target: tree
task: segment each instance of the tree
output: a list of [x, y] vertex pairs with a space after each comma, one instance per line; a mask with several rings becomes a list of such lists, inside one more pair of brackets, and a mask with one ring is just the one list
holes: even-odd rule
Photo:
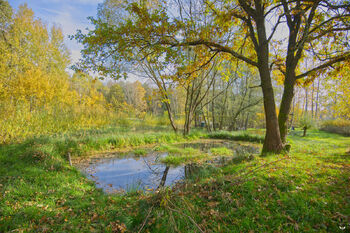
[[[86, 46], [82, 53], [85, 59], [80, 68], [91, 68], [105, 74], [122, 71], [125, 61], [129, 63], [140, 59], [140, 52], [163, 58], [162, 63], [182, 64], [185, 51], [191, 48], [202, 55], [201, 63], [192, 65], [192, 71], [205, 64], [213, 62], [213, 58], [219, 54], [227, 60], [238, 60], [256, 68], [259, 73], [263, 97], [266, 125], [266, 134], [262, 152], [282, 152], [286, 130], [284, 129], [289, 115], [295, 81], [328, 67], [347, 58], [348, 53], [343, 51], [339, 55], [327, 57], [327, 61], [299, 74], [295, 74], [300, 60], [306, 48], [306, 42], [316, 41], [326, 35], [347, 30], [347, 7], [345, 1], [335, 5], [330, 1], [307, 1], [297, 0], [288, 2], [282, 1], [244, 0], [230, 1], [204, 1], [200, 0], [170, 1], [159, 1], [150, 8], [147, 0], [141, 4], [133, 1], [126, 3], [118, 3], [118, 7], [125, 13], [118, 15], [118, 23], [112, 24], [100, 17], [91, 21], [97, 28], [85, 35], [78, 31], [75, 38]], [[288, 37], [288, 48], [286, 57], [277, 56], [273, 61], [270, 49], [277, 29], [283, 18], [287, 18], [287, 25], [291, 32]], [[278, 121], [273, 87], [271, 77], [271, 70], [276, 65], [285, 76], [284, 91], [281, 106], [280, 120]], [[324, 30], [325, 26], [331, 28], [338, 22], [334, 30]], [[325, 9], [335, 9], [331, 15]], [[313, 27], [316, 18], [319, 23]], [[266, 27], [267, 22], [273, 26]], [[319, 16], [314, 18], [316, 11]], [[166, 11], [170, 6], [172, 11]], [[112, 60], [117, 62], [103, 62]]]
[[111, 104], [111, 105], [114, 110], [114, 111], [118, 112], [123, 110], [125, 105], [125, 96], [122, 87], [117, 83], [112, 83], [114, 84], [110, 84], [107, 93], [105, 93], [105, 97], [108, 103]]
[[[320, 71], [324, 71], [334, 64], [350, 58], [350, 47], [348, 43], [349, 39], [344, 33], [350, 30], [350, 9], [347, 1], [330, 1], [326, 0], [306, 1], [301, 0], [289, 2], [283, 0], [279, 3], [283, 8], [279, 17], [285, 17], [289, 31], [287, 53], [283, 66], [279, 63], [279, 69], [284, 75], [284, 90], [279, 115], [279, 124], [282, 141], [285, 142], [287, 134], [287, 123], [294, 94], [294, 87], [297, 81], [306, 77], [313, 75], [307, 82], [313, 81]], [[299, 67], [300, 62], [306, 55], [312, 55], [315, 59], [314, 66], [308, 67]], [[298, 68], [301, 71], [297, 72]]]
[[324, 87], [326, 91], [327, 90], [329, 97], [328, 103], [333, 113], [332, 117], [337, 118], [350, 119], [350, 60], [338, 66], [333, 72], [329, 73], [329, 77], [325, 79]]
[[136, 81], [132, 83], [125, 82], [127, 83], [120, 83], [123, 89], [126, 102], [129, 106], [132, 106], [138, 116], [144, 115], [147, 105], [145, 98], [146, 91], [143, 87], [141, 83], [138, 81]]

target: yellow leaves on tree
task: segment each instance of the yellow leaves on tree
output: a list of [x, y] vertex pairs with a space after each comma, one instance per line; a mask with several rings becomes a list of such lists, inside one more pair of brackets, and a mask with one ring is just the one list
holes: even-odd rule
[[46, 25], [39, 19], [35, 18], [33, 11], [23, 4], [11, 17], [1, 18], [0, 35], [0, 143], [9, 141], [15, 138], [24, 138], [32, 135], [64, 131], [90, 126], [96, 126], [106, 124], [108, 116], [105, 99], [102, 93], [97, 90], [102, 85], [100, 81], [94, 83], [91, 77], [80, 75], [71, 79], [66, 71], [69, 64], [69, 53], [63, 42], [64, 37], [60, 28], [52, 27], [49, 31]]

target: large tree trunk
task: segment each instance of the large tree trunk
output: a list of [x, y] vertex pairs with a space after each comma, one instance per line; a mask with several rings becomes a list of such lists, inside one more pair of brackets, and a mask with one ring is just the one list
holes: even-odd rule
[[280, 107], [278, 118], [279, 127], [282, 143], [285, 143], [288, 131], [288, 125], [287, 125], [293, 99], [294, 95], [294, 93], [295, 77], [294, 72], [290, 73], [292, 74], [286, 75], [284, 85], [284, 90]]
[[260, 76], [262, 80], [262, 86], [263, 94], [264, 106], [266, 125], [266, 132], [263, 147], [262, 153], [265, 154], [270, 152], [275, 153], [279, 153], [283, 150], [283, 145], [280, 136], [278, 121], [277, 116], [273, 89], [272, 85], [269, 71], [268, 67], [259, 68]]
[[274, 94], [270, 73], [269, 66], [269, 52], [268, 43], [266, 35], [265, 25], [263, 13], [259, 11], [260, 17], [256, 20], [258, 31], [259, 44], [257, 49], [258, 61], [258, 67], [261, 81], [261, 85], [263, 94], [264, 107], [266, 124], [266, 131], [265, 138], [263, 146], [262, 154], [270, 153], [279, 153], [283, 150], [283, 145], [281, 140], [277, 116], [276, 109]]

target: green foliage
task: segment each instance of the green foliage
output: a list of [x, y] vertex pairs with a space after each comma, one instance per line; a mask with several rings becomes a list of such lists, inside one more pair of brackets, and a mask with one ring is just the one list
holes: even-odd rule
[[346, 136], [350, 136], [350, 120], [340, 119], [334, 119], [336, 120], [331, 120], [325, 121], [321, 123], [321, 130], [332, 133], [336, 133], [341, 134]]
[[298, 126], [302, 128], [306, 127], [308, 129], [313, 128], [317, 128], [317, 125], [315, 120], [311, 117], [306, 115], [299, 119]]

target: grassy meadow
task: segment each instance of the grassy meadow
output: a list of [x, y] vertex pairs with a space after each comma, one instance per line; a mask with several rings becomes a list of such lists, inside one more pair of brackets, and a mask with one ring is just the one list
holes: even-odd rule
[[[187, 148], [181, 151], [173, 148], [173, 143], [206, 138], [228, 138], [232, 140], [245, 140], [247, 144], [259, 145], [257, 133], [252, 130], [247, 133], [232, 133], [226, 132], [211, 134], [196, 132], [186, 137], [166, 132], [133, 133], [119, 128], [66, 135], [41, 137], [7, 145], [0, 146], [0, 232], [175, 232], [342, 232], [349, 227], [350, 205], [349, 201], [350, 173], [350, 157], [349, 152], [350, 138], [314, 130], [309, 132], [307, 137], [301, 137], [302, 131], [293, 131], [289, 138], [292, 148], [289, 154], [262, 156], [256, 155], [248, 155], [233, 158], [229, 163], [221, 166], [204, 166], [200, 173], [183, 183], [154, 192], [131, 192], [124, 194], [106, 194], [100, 189], [96, 189], [93, 182], [89, 180], [74, 167], [70, 167], [66, 156], [69, 151], [73, 158], [87, 156], [93, 152], [125, 149], [137, 151], [140, 155], [144, 154], [142, 146], [151, 145], [160, 150], [169, 151], [174, 164], [181, 164], [191, 158], [195, 160], [201, 155], [195, 149]], [[228, 154], [227, 149], [215, 148], [213, 154]]]
[[[81, 0], [77, 1], [0, 0], [0, 232], [152, 232], [156, 233], [195, 232], [350, 232], [350, 50], [349, 1], [205, 1], [175, 1]], [[104, 185], [111, 189], [110, 194]]]

